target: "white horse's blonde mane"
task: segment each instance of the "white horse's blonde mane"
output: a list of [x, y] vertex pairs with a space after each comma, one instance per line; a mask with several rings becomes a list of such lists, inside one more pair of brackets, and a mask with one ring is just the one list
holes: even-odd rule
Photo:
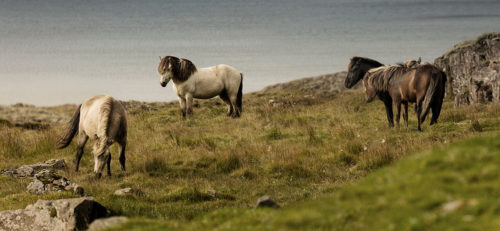
[[96, 152], [100, 154], [104, 152], [107, 146], [107, 143], [110, 142], [108, 135], [108, 130], [110, 125], [112, 112], [113, 108], [113, 98], [110, 96], [105, 96], [105, 97], [101, 106], [100, 111], [101, 116], [99, 121], [98, 122], [98, 126], [97, 130], [98, 136], [98, 143], [97, 147]]

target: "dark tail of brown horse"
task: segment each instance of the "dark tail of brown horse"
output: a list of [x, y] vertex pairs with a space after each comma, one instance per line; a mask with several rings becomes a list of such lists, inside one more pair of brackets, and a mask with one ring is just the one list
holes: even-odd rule
[[82, 105], [79, 105], [73, 116], [70, 121], [66, 132], [64, 136], [58, 141], [58, 145], [57, 148], [60, 149], [67, 147], [71, 142], [77, 131], [78, 131], [80, 118], [80, 110]]
[[437, 73], [433, 71], [430, 77], [430, 82], [423, 101], [422, 106], [422, 111], [421, 118], [422, 118], [421, 122], [423, 123], [430, 109], [433, 98], [436, 93], [436, 91], [439, 86], [439, 84], [442, 79], [447, 77], [442, 76], [441, 72], [437, 72]]
[[241, 78], [240, 82], [241, 80], [239, 87], [237, 95], [237, 100], [236, 105], [240, 113], [242, 112], [242, 93], [243, 79], [243, 75], [244, 74], [240, 73]]

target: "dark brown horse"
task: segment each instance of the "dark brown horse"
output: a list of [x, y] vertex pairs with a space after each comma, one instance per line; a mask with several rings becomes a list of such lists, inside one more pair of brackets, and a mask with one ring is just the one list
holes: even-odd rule
[[406, 127], [408, 127], [408, 102], [416, 103], [415, 107], [418, 123], [418, 131], [421, 131], [421, 125], [430, 109], [432, 109], [432, 118], [430, 124], [436, 123], [439, 116], [444, 96], [446, 77], [445, 73], [429, 63], [424, 64], [414, 61], [410, 61], [405, 64], [400, 64], [393, 66], [383, 66], [371, 69], [363, 76], [363, 86], [365, 89], [365, 94], [367, 101], [372, 101], [377, 94], [384, 93], [389, 95], [396, 108], [396, 122], [399, 127], [401, 104], [404, 106], [403, 115]]
[[[345, 80], [345, 87], [350, 88], [360, 81], [370, 69], [376, 68], [384, 65], [383, 64], [375, 60], [367, 58], [354, 56], [356, 57], [352, 57], [348, 65], [348, 74]], [[392, 108], [393, 100], [391, 96], [388, 91], [376, 91], [376, 96], [383, 102], [386, 109], [387, 118], [389, 126], [392, 127], [394, 126], [393, 119], [393, 110]], [[442, 72], [443, 80], [443, 88], [442, 97], [437, 93], [431, 101], [431, 106], [433, 114], [431, 124], [436, 123], [439, 116], [443, 98], [444, 96], [444, 84], [446, 81], [446, 75]], [[407, 62], [406, 66], [407, 68], [414, 67], [421, 62]]]
[[[363, 77], [370, 69], [378, 67], [383, 66], [383, 64], [375, 60], [367, 58], [355, 56], [350, 59], [347, 69], [348, 73], [345, 82], [345, 88], [351, 88], [363, 78]], [[387, 118], [389, 127], [394, 127], [393, 118], [392, 99], [387, 92], [377, 92], [378, 97], [384, 104], [386, 111]]]

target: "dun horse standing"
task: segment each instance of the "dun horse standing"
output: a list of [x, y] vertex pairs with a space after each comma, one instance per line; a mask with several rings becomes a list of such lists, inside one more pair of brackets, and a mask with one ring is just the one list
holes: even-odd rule
[[94, 160], [94, 172], [99, 178], [106, 163], [107, 165], [107, 173], [109, 177], [111, 174], [110, 168], [111, 156], [109, 148], [116, 141], [119, 146], [120, 157], [119, 158], [122, 170], [125, 171], [125, 150], [127, 142], [127, 128], [126, 113], [124, 108], [121, 103], [109, 96], [99, 95], [87, 99], [78, 107], [69, 123], [68, 130], [59, 142], [58, 148], [61, 149], [68, 146], [77, 132], [79, 136], [75, 163], [77, 168], [74, 170], [78, 172], [80, 160], [83, 154], [84, 147], [89, 138], [94, 140], [93, 150]]
[[369, 70], [363, 78], [363, 86], [365, 89], [365, 95], [368, 102], [372, 101], [378, 93], [385, 93], [389, 95], [396, 108], [396, 112], [395, 116], [397, 125], [399, 126], [400, 112], [402, 103], [404, 107], [403, 116], [407, 128], [408, 126], [408, 102], [416, 103], [415, 107], [418, 123], [418, 131], [421, 131], [421, 124], [432, 107], [432, 118], [430, 124], [436, 123], [439, 116], [444, 96], [446, 77], [444, 73], [432, 65], [428, 64], [424, 64], [420, 65], [413, 61], [405, 64], [400, 64], [393, 66], [383, 66]]
[[160, 83], [164, 88], [170, 80], [173, 80], [173, 88], [179, 99], [180, 106], [182, 110], [183, 119], [188, 114], [192, 114], [192, 106], [193, 98], [206, 99], [212, 98], [218, 95], [228, 106], [228, 116], [239, 117], [242, 110], [242, 96], [243, 74], [234, 68], [228, 65], [222, 64], [215, 66], [204, 68], [198, 68], [189, 60], [172, 56], [160, 57], [160, 62], [158, 66], [158, 71], [161, 76]]

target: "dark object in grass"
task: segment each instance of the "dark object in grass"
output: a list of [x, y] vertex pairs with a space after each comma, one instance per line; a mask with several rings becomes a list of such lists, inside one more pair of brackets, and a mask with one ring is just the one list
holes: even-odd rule
[[257, 202], [256, 207], [257, 208], [267, 207], [270, 208], [279, 209], [280, 207], [276, 202], [271, 199], [268, 195], [263, 195], [265, 196], [260, 197]]

